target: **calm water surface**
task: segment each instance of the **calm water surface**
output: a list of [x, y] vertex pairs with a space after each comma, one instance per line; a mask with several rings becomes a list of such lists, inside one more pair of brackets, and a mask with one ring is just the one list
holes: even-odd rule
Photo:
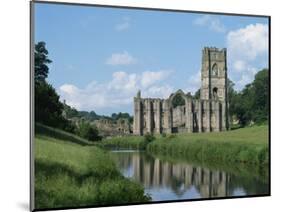
[[244, 172], [237, 171], [235, 174], [216, 169], [212, 169], [185, 162], [169, 162], [153, 156], [145, 152], [128, 150], [120, 150], [112, 152], [113, 157], [116, 162], [118, 167], [124, 176], [140, 183], [144, 186], [146, 192], [152, 197], [152, 201], [176, 200], [185, 199], [208, 198], [217, 197], [238, 196], [264, 194], [268, 194], [268, 183], [265, 179], [255, 175], [248, 171]]

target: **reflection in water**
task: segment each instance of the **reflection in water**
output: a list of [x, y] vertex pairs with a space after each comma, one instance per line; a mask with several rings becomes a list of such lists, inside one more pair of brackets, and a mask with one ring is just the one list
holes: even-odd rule
[[145, 152], [129, 151], [113, 151], [114, 157], [120, 170], [125, 177], [131, 178], [136, 181], [141, 183], [144, 187], [147, 193], [149, 193], [154, 201], [183, 199], [206, 198], [218, 197], [235, 196], [261, 194], [268, 194], [268, 184], [266, 183], [260, 182], [254, 177], [247, 176], [247, 178], [238, 175], [235, 175], [218, 170], [213, 170], [194, 165], [187, 163], [173, 163], [155, 158]]

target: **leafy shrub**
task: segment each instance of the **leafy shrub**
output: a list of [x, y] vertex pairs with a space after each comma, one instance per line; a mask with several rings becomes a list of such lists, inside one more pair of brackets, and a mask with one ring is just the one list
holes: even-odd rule
[[149, 143], [153, 141], [154, 139], [155, 141], [155, 136], [154, 138], [153, 134], [147, 133], [144, 135], [144, 141], [147, 143]]
[[81, 121], [78, 125], [76, 130], [76, 134], [83, 138], [84, 138], [91, 141], [97, 141], [101, 140], [101, 136], [99, 136], [99, 134], [98, 129], [94, 126], [92, 126], [89, 122]]

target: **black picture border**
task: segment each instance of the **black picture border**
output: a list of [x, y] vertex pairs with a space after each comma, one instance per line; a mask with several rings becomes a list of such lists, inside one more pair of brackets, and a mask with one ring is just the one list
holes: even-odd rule
[[[135, 6], [107, 5], [99, 4], [81, 3], [65, 2], [33, 0], [29, 2], [30, 4], [30, 41], [30, 88], [29, 86], [30, 94], [30, 161], [30, 211], [45, 211], [60, 210], [75, 209], [98, 208], [105, 207], [128, 206], [141, 205], [154, 204], [167, 203], [190, 202], [210, 200], [217, 200], [236, 199], [258, 197], [267, 197], [271, 196], [271, 15], [244, 14], [240, 13], [209, 12], [205, 11], [172, 9], [156, 8], [151, 8]], [[268, 18], [268, 31], [269, 35], [268, 40], [268, 66], [269, 76], [268, 80], [269, 90], [269, 107], [268, 128], [269, 126], [268, 135], [269, 147], [268, 182], [269, 187], [268, 194], [248, 195], [228, 197], [201, 198], [195, 199], [173, 200], [155, 201], [151, 202], [135, 203], [118, 204], [98, 205], [93, 205], [81, 206], [48, 208], [36, 209], [34, 203], [35, 205], [35, 200], [34, 196], [35, 191], [34, 186], [35, 181], [34, 164], [34, 123], [35, 125], [34, 116], [34, 41], [35, 43], [34, 36], [34, 4], [44, 4], [78, 6], [98, 7], [103, 8], [114, 8], [121, 9], [142, 10], [157, 11], [170, 12], [185, 13], [206, 14], [214, 15], [235, 16]]]

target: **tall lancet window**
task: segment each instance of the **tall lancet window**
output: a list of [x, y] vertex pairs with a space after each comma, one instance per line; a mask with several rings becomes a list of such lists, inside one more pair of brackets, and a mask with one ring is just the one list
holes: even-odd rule
[[218, 67], [216, 63], [212, 66], [212, 75], [214, 76], [218, 76]]

